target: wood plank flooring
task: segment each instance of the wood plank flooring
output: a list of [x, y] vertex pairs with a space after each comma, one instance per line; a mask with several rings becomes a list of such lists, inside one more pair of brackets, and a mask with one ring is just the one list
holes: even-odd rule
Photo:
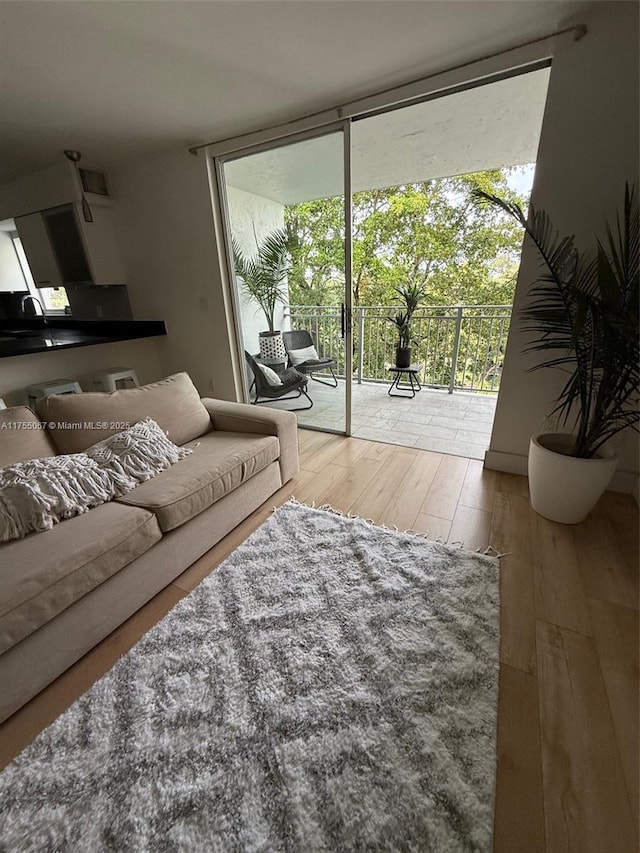
[[2, 767], [98, 678], [182, 597], [210, 572], [266, 518], [274, 507], [293, 495], [306, 502], [324, 503], [387, 525], [426, 533], [431, 537], [477, 549], [492, 544], [501, 554], [501, 616], [500, 677], [494, 853], [638, 853], [638, 510], [631, 497], [608, 492], [587, 521], [571, 528], [542, 519], [530, 510], [526, 478], [483, 470], [480, 462], [426, 451], [300, 430], [301, 472], [271, 499], [97, 647], [0, 727], [0, 763]]

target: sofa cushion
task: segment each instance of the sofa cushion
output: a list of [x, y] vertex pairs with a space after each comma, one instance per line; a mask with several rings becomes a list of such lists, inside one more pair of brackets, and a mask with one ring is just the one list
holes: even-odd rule
[[60, 453], [76, 453], [148, 417], [157, 422], [175, 444], [181, 445], [198, 437], [212, 429], [210, 417], [200, 400], [199, 394], [187, 373], [179, 373], [154, 383], [131, 389], [122, 389], [110, 392], [87, 392], [79, 394], [53, 395], [38, 400], [38, 411], [42, 418], [50, 424], [49, 431], [55, 445]]
[[145, 508], [155, 513], [162, 531], [168, 531], [181, 525], [201, 512], [277, 459], [280, 451], [278, 439], [274, 436], [262, 436], [250, 433], [215, 431], [188, 445], [193, 453], [153, 479], [144, 483], [117, 500], [122, 503]]
[[2, 597], [0, 607], [0, 654], [49, 621], [77, 600], [127, 565], [162, 538], [156, 518], [147, 511], [110, 502], [79, 516], [63, 521], [50, 530], [30, 535], [24, 539], [0, 545]]
[[30, 408], [22, 406], [5, 409], [0, 409], [0, 469], [27, 460], [52, 456], [56, 455], [56, 450], [42, 422]]

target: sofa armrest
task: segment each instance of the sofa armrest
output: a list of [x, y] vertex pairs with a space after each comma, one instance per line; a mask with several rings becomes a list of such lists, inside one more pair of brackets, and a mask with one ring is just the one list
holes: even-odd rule
[[280, 460], [281, 478], [283, 484], [292, 478], [299, 470], [297, 419], [294, 413], [267, 408], [258, 408], [249, 404], [231, 402], [209, 398], [203, 398], [202, 403], [209, 412], [214, 429], [234, 432], [246, 432], [277, 436], [280, 446]]

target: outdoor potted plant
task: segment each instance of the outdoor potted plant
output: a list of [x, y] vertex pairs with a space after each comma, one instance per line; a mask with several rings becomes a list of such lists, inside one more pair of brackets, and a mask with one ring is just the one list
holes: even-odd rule
[[413, 316], [420, 302], [424, 297], [426, 291], [424, 285], [408, 284], [394, 288], [404, 301], [404, 308], [397, 311], [394, 315], [386, 318], [397, 328], [398, 338], [395, 349], [395, 366], [399, 368], [411, 366], [412, 346], [411, 325]]
[[274, 329], [274, 320], [277, 303], [287, 301], [286, 280], [289, 269], [287, 264], [288, 244], [288, 237], [285, 229], [276, 229], [259, 242], [256, 237], [256, 254], [252, 256], [245, 254], [233, 238], [232, 245], [235, 273], [241, 278], [244, 289], [263, 311], [267, 322], [268, 329], [259, 333], [260, 357], [271, 359], [287, 358], [281, 331]]
[[638, 392], [640, 374], [639, 281], [639, 248], [640, 220], [637, 187], [626, 187], [622, 215], [618, 214], [615, 226], [607, 224], [605, 241], [596, 243], [595, 251], [578, 252], [573, 237], [559, 237], [545, 212], [532, 210], [527, 218], [518, 205], [475, 189], [476, 200], [501, 208], [521, 224], [538, 250], [544, 272], [530, 290], [530, 298], [522, 310], [523, 330], [532, 336], [526, 351], [542, 353], [544, 359], [530, 369], [555, 368], [567, 373], [566, 381], [549, 416], [558, 418], [565, 433], [537, 433], [530, 440], [528, 471], [532, 507], [540, 514], [559, 523], [578, 523], [588, 515], [609, 483], [618, 462], [609, 440], [626, 428], [639, 429]]

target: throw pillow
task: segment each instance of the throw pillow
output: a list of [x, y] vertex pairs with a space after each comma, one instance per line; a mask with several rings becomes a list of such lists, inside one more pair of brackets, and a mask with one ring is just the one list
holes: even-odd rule
[[127, 429], [112, 436], [88, 448], [86, 454], [102, 466], [109, 469], [117, 480], [127, 491], [144, 481], [149, 479], [191, 453], [190, 449], [176, 446], [167, 436], [156, 422], [150, 418], [145, 418]]
[[0, 469], [0, 542], [23, 538], [29, 533], [51, 529], [58, 522], [87, 511], [132, 489], [140, 483], [154, 476], [191, 452], [172, 443], [154, 421], [148, 418], [92, 446], [82, 453], [28, 460]]
[[279, 375], [271, 368], [266, 365], [258, 364], [258, 365], [268, 384], [272, 386], [280, 386], [283, 384], [281, 379]]
[[10, 466], [0, 470], [0, 541], [19, 539], [32, 532], [48, 530], [62, 520], [84, 512], [125, 492], [108, 469], [101, 467], [98, 462], [81, 453], [28, 460]]
[[289, 350], [288, 355], [294, 367], [307, 361], [317, 361], [319, 357], [315, 347], [310, 345], [309, 347], [293, 350]]

